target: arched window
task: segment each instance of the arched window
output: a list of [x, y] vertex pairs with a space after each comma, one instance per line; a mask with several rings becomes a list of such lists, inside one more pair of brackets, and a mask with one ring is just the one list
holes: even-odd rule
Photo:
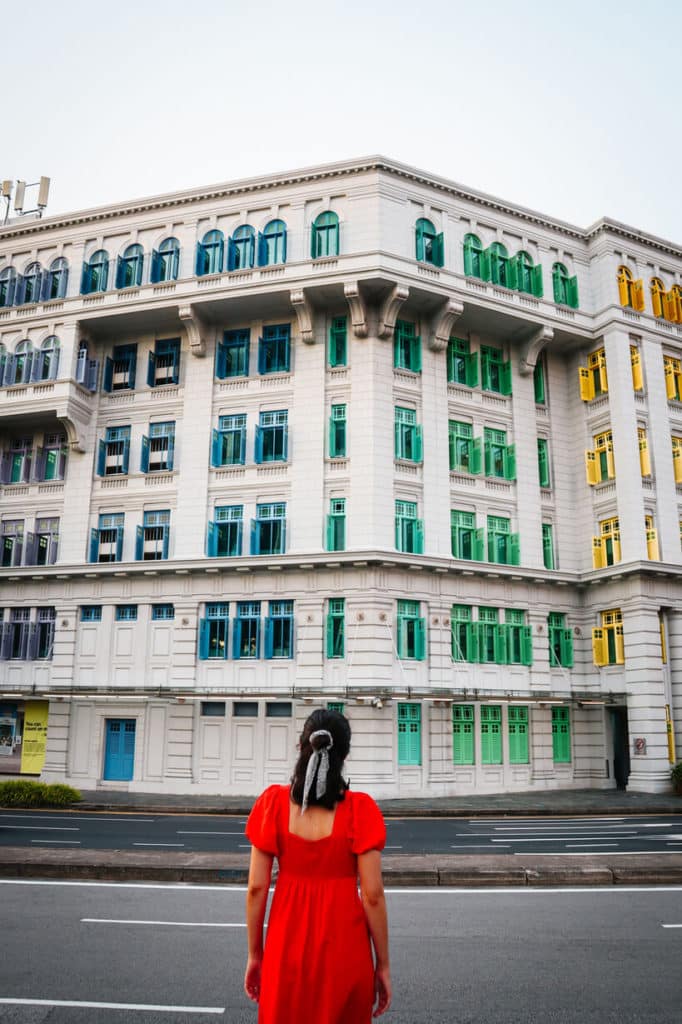
[[509, 280], [509, 262], [508, 253], [504, 245], [498, 242], [493, 242], [489, 248], [490, 266], [490, 276], [492, 283], [506, 287], [510, 287]]
[[38, 302], [41, 296], [42, 274], [42, 268], [39, 262], [31, 262], [27, 267], [23, 276], [19, 278], [15, 294], [15, 302], [17, 305], [22, 304], [29, 304]]
[[474, 234], [469, 233], [464, 236], [464, 271], [465, 275], [474, 277], [484, 279], [488, 276], [483, 273], [483, 249], [479, 237]]
[[83, 265], [83, 270], [81, 288], [81, 293], [86, 295], [92, 293], [106, 291], [108, 280], [109, 260], [107, 250], [99, 250], [90, 257], [90, 260]]
[[661, 318], [666, 318], [666, 313], [665, 307], [666, 293], [664, 283], [660, 278], [655, 277], [651, 279], [650, 286], [652, 306], [654, 316]]
[[532, 259], [528, 253], [522, 250], [517, 253], [515, 259], [517, 275], [517, 281], [516, 285], [519, 291], [531, 294], [534, 294], [533, 281], [533, 273], [534, 267]]
[[68, 278], [68, 261], [62, 257], [54, 259], [50, 265], [45, 286], [43, 297], [45, 301], [66, 297]]
[[60, 347], [58, 336], [52, 335], [44, 340], [39, 351], [34, 354], [31, 378], [34, 381], [52, 380], [56, 378], [57, 374], [59, 359]]
[[669, 294], [669, 298], [671, 302], [670, 307], [670, 319], [677, 323], [682, 323], [682, 286], [678, 284], [673, 286]]
[[196, 272], [197, 276], [220, 273], [223, 268], [224, 246], [224, 237], [222, 231], [216, 229], [206, 233], [201, 242], [197, 244]]
[[641, 312], [645, 309], [644, 300], [644, 296], [643, 283], [641, 279], [633, 280], [631, 271], [626, 266], [622, 265], [618, 268], [617, 276], [620, 304], [625, 307], [629, 307]]
[[577, 276], [571, 277], [565, 265], [559, 262], [555, 262], [552, 267], [553, 293], [555, 303], [567, 305], [573, 308], [578, 308], [578, 301]]
[[258, 262], [260, 266], [265, 266], [286, 263], [286, 223], [281, 220], [274, 220], [269, 222], [259, 236], [258, 253]]
[[140, 286], [142, 282], [144, 257], [143, 247], [139, 244], [132, 244], [125, 249], [123, 255], [119, 256], [117, 261], [116, 288], [127, 288]]
[[327, 211], [318, 215], [311, 226], [311, 255], [312, 259], [337, 256], [339, 252], [339, 217], [334, 211]]
[[432, 222], [425, 218], [421, 218], [416, 221], [415, 231], [416, 245], [416, 259], [439, 267], [443, 267], [444, 257], [443, 233], [438, 234]]
[[157, 250], [153, 250], [150, 277], [151, 283], [157, 283], [177, 280], [179, 269], [180, 243], [176, 237], [168, 237], [162, 241]]
[[27, 340], [23, 340], [16, 345], [14, 354], [8, 357], [7, 362], [4, 382], [6, 385], [23, 384], [28, 383], [31, 378], [31, 368], [34, 354], [32, 344]]
[[12, 306], [14, 299], [14, 294], [16, 282], [16, 271], [11, 265], [3, 269], [0, 273], [0, 307]]
[[241, 225], [228, 240], [228, 271], [249, 269], [253, 267], [255, 262], [255, 230], [249, 225]]
[[0, 342], [0, 384], [1, 386], [4, 382], [5, 369], [7, 360], [7, 354], [6, 349], [4, 344]]

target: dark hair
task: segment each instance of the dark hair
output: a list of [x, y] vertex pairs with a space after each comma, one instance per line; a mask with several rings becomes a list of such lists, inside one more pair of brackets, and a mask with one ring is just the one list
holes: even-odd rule
[[[325, 793], [318, 799], [316, 795], [315, 778], [308, 797], [308, 804], [321, 806], [332, 810], [336, 803], [344, 799], [348, 784], [341, 775], [342, 768], [350, 748], [351, 730], [348, 721], [340, 712], [317, 708], [307, 719], [300, 737], [300, 752], [291, 781], [291, 798], [297, 805], [302, 805], [305, 779], [309, 760], [315, 749], [326, 747], [326, 743], [319, 744], [316, 736], [314, 747], [310, 740], [311, 734], [319, 730], [326, 730], [332, 735], [332, 745], [328, 747], [329, 765]], [[321, 737], [323, 741], [327, 738]]]

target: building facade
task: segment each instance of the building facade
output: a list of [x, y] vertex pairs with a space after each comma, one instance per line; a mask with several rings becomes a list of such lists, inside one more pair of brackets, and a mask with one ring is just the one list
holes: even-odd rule
[[606, 219], [583, 230], [377, 156], [55, 217], [17, 220], [0, 229], [0, 604], [0, 774], [25, 771], [84, 787], [249, 795], [288, 778], [302, 721], [316, 705], [342, 707], [352, 724], [351, 781], [379, 797], [618, 785], [644, 791], [664, 791], [682, 734], [682, 248]]

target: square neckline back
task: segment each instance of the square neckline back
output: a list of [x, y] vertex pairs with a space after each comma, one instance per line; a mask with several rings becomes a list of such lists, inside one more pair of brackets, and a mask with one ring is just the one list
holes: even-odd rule
[[291, 831], [290, 824], [292, 806], [296, 807], [300, 806], [292, 802], [291, 800], [289, 787], [284, 787], [286, 791], [287, 825], [286, 829], [287, 837], [291, 837], [306, 843], [313, 844], [324, 842], [333, 838], [336, 829], [339, 809], [340, 805], [343, 801], [337, 801], [335, 807], [331, 830], [328, 835], [315, 839], [308, 839]]

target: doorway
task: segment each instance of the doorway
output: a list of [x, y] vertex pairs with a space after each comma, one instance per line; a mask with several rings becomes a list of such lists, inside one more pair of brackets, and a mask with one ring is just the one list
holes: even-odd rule
[[106, 719], [104, 770], [103, 779], [109, 781], [129, 781], [133, 779], [134, 767], [136, 721], [132, 719]]
[[613, 743], [613, 758], [614, 776], [618, 790], [626, 790], [630, 772], [630, 761], [629, 738], [627, 711], [625, 707], [609, 708], [611, 720]]

